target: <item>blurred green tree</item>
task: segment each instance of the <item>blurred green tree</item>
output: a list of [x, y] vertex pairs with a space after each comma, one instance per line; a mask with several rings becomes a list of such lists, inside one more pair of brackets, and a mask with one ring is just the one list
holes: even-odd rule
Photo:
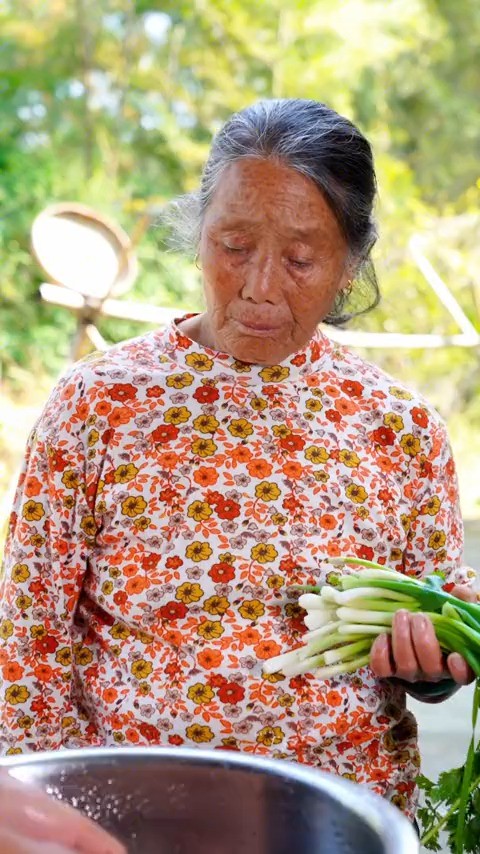
[[[385, 301], [376, 313], [356, 323], [366, 329], [453, 332], [451, 321], [423, 280], [407, 252], [408, 239], [415, 230], [431, 234], [431, 253], [471, 319], [478, 321], [477, 265], [468, 262], [472, 246], [461, 242], [467, 216], [471, 233], [478, 226], [480, 125], [477, 118], [480, 83], [480, 6], [476, 0], [405, 0], [401, 3], [378, 0], [268, 0], [265, 4], [246, 0], [64, 0], [4, 0], [0, 7], [0, 203], [1, 303], [0, 326], [0, 363], [7, 379], [18, 365], [56, 372], [66, 359], [75, 321], [65, 310], [41, 304], [37, 296], [40, 274], [29, 252], [29, 229], [34, 216], [49, 202], [68, 199], [84, 202], [112, 215], [131, 233], [147, 204], [159, 207], [172, 195], [194, 188], [213, 133], [232, 111], [260, 97], [302, 96], [324, 100], [359, 123], [375, 146], [380, 186], [379, 213], [382, 239], [375, 254]], [[451, 404], [452, 376], [463, 407], [478, 415], [478, 355], [470, 351], [436, 350], [419, 360], [413, 352], [374, 353], [376, 360], [426, 391], [444, 409]], [[199, 281], [189, 261], [165, 252], [160, 229], [150, 228], [138, 248], [141, 274], [132, 295], [135, 299], [194, 309], [200, 305]], [[103, 320], [102, 332], [115, 341], [141, 331], [138, 325]], [[452, 228], [442, 231], [441, 249], [435, 237], [448, 217]]]

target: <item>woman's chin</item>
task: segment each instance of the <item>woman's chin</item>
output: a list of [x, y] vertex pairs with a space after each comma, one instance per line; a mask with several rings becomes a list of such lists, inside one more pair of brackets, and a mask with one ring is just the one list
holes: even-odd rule
[[244, 340], [235, 342], [235, 346], [232, 349], [232, 355], [239, 361], [255, 364], [264, 365], [276, 365], [285, 360], [290, 355], [290, 351], [284, 345], [282, 346], [279, 341], [247, 336]]

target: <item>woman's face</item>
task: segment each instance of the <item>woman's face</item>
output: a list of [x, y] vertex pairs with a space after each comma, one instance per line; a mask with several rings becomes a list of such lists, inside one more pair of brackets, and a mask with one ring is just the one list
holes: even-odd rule
[[203, 222], [199, 254], [204, 280], [207, 310], [202, 319], [202, 343], [243, 361], [266, 364], [277, 364], [307, 344], [318, 324], [329, 312], [340, 289], [345, 287], [352, 271], [347, 262], [348, 248], [337, 221], [324, 198], [311, 180], [277, 161], [252, 159], [236, 161], [225, 169]]

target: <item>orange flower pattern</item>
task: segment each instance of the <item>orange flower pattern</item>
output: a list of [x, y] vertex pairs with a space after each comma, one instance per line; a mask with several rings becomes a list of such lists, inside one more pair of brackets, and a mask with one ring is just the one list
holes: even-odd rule
[[303, 351], [279, 366], [260, 368], [202, 348], [187, 338], [174, 325], [118, 346], [74, 366], [57, 386], [31, 436], [13, 510], [1, 591], [0, 636], [0, 743], [3, 753], [116, 744], [205, 745], [291, 759], [367, 784], [412, 815], [418, 766], [415, 722], [406, 710], [403, 690], [375, 679], [368, 669], [323, 683], [310, 674], [302, 677], [262, 676], [263, 661], [298, 643], [304, 630], [302, 612], [289, 585], [336, 579], [322, 558], [350, 552], [415, 576], [440, 568], [460, 582], [467, 574], [460, 569], [462, 538], [455, 473], [444, 426], [431, 408], [380, 371], [318, 333]]

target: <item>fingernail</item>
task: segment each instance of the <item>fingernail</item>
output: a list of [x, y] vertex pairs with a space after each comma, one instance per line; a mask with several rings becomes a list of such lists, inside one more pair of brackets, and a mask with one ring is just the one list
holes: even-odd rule
[[48, 810], [44, 810], [36, 804], [24, 803], [17, 814], [18, 821], [21, 823], [21, 832], [27, 837], [40, 841], [46, 840], [48, 838], [54, 838], [57, 823]]
[[[45, 851], [45, 854], [78, 854], [78, 849], [71, 848], [67, 848], [62, 845], [55, 844], [50, 842], [42, 844], [41, 852]], [[40, 849], [38, 849], [38, 854], [40, 854]]]
[[[44, 809], [36, 804], [24, 803], [19, 817], [22, 827], [22, 833], [27, 837], [39, 843], [50, 845], [52, 840], [59, 836], [59, 821], [58, 817], [48, 809]], [[55, 850], [74, 852], [75, 848], [71, 849], [63, 843], [57, 842]]]
[[29, 819], [36, 824], [44, 825], [48, 825], [52, 823], [52, 820], [50, 815], [34, 806], [28, 804], [24, 804], [24, 813], [25, 817]]

